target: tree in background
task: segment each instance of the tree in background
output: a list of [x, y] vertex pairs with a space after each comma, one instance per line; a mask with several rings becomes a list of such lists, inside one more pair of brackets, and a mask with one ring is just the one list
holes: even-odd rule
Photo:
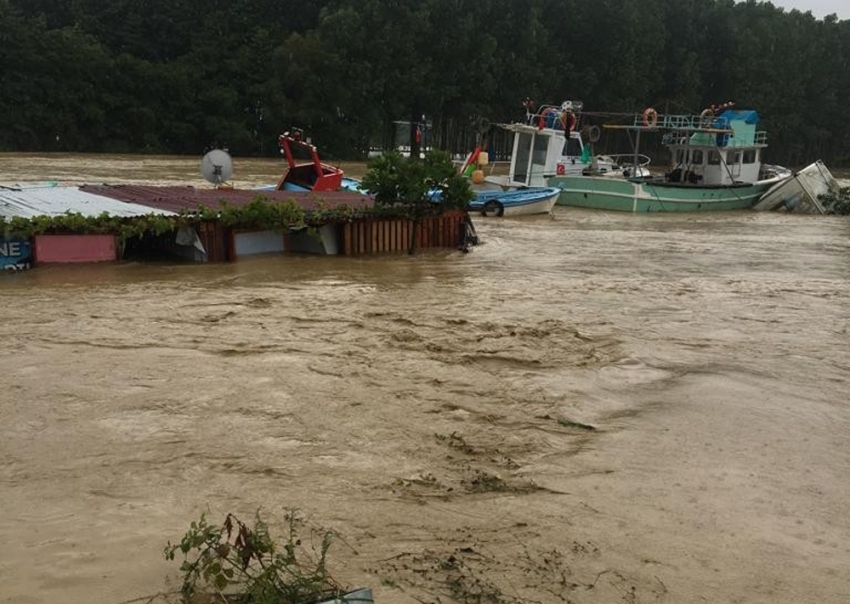
[[850, 165], [850, 127], [840, 111], [850, 92], [850, 22], [784, 11], [766, 2], [721, 0], [597, 0], [494, 0], [484, 3], [467, 0], [320, 0], [306, 4], [288, 0], [153, 0], [149, 2], [82, 0], [0, 0], [0, 149], [197, 153], [215, 141], [244, 156], [274, 153], [277, 134], [295, 125], [306, 129], [328, 158], [362, 159], [372, 144], [392, 148], [395, 121], [418, 122], [424, 114], [431, 125], [428, 144], [454, 152], [469, 151], [482, 116], [495, 123], [521, 119], [521, 99], [529, 96], [544, 104], [581, 99], [589, 111], [639, 112], [648, 106], [676, 113], [698, 112], [710, 104], [732, 100], [758, 110], [770, 135], [769, 159], [794, 166], [819, 158], [837, 165]]

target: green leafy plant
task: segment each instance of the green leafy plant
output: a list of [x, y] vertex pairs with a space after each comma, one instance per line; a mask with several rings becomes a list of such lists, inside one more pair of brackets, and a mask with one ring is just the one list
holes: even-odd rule
[[41, 215], [30, 218], [17, 217], [7, 218], [0, 217], [0, 235], [10, 236], [29, 237], [42, 234], [113, 234], [122, 240], [140, 236], [148, 232], [158, 235], [171, 231], [181, 226], [193, 224], [206, 218], [201, 214], [170, 216], [155, 214], [127, 217], [119, 217], [104, 213], [94, 216], [86, 216], [79, 213], [68, 212], [60, 215]]
[[850, 215], [850, 187], [842, 188], [836, 193], [830, 193], [818, 196], [818, 198], [825, 210], [827, 214], [846, 215]]
[[379, 206], [372, 208], [354, 209], [344, 205], [329, 208], [320, 203], [317, 209], [306, 211], [293, 201], [274, 202], [259, 194], [248, 204], [241, 206], [229, 205], [225, 197], [220, 201], [220, 209], [200, 207], [191, 210], [186, 208], [177, 215], [150, 214], [130, 217], [118, 217], [105, 213], [95, 216], [91, 216], [70, 212], [59, 215], [41, 215], [30, 218], [18, 217], [7, 218], [0, 216], [0, 236], [29, 238], [41, 234], [115, 234], [121, 242], [150, 233], [157, 236], [173, 231], [181, 227], [190, 227], [204, 221], [219, 220], [226, 228], [241, 229], [266, 229], [282, 231], [320, 226], [327, 223], [349, 222], [359, 217], [370, 216], [378, 217], [391, 216], [404, 217], [409, 214], [404, 206]]
[[281, 203], [271, 203], [264, 197], [258, 196], [245, 206], [231, 206], [223, 199], [220, 220], [224, 226], [232, 228], [259, 228], [275, 230], [287, 230], [291, 228], [300, 228], [304, 226], [306, 217], [306, 212], [291, 200]]
[[369, 161], [369, 170], [362, 180], [362, 187], [375, 196], [376, 206], [384, 208], [393, 207], [406, 209], [408, 216], [415, 219], [425, 215], [436, 214], [448, 209], [464, 208], [474, 196], [465, 178], [458, 174], [447, 153], [437, 150], [432, 150], [427, 152], [423, 161], [404, 157], [396, 151], [386, 153]]
[[321, 531], [318, 545], [307, 551], [299, 537], [299, 530], [304, 530], [304, 521], [294, 512], [288, 512], [286, 518], [288, 532], [280, 546], [271, 537], [268, 525], [257, 514], [252, 528], [229, 513], [221, 526], [210, 525], [204, 515], [192, 522], [189, 529], [178, 544], [168, 543], [165, 549], [165, 559], [174, 560], [179, 551], [183, 558], [180, 569], [183, 574], [182, 594], [184, 603], [194, 603], [201, 596], [215, 596], [223, 604], [305, 604], [339, 596], [343, 591], [328, 573], [326, 560], [332, 541], [332, 531]]

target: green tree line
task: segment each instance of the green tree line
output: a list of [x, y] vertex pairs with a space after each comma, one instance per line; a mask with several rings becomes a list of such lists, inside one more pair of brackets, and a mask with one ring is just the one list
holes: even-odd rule
[[395, 121], [428, 119], [428, 143], [452, 152], [468, 151], [476, 138], [475, 120], [514, 121], [523, 117], [522, 98], [549, 103], [580, 99], [591, 112], [639, 112], [648, 106], [673, 113], [697, 113], [708, 105], [733, 100], [741, 107], [758, 109], [769, 136], [769, 160], [798, 166], [820, 158], [835, 166], [850, 166], [850, 124], [843, 110], [850, 97], [850, 21], [778, 9], [768, 2], [721, 0], [255, 0], [0, 0], [0, 149], [10, 151], [153, 152], [197, 154], [216, 140], [240, 156], [277, 153], [276, 136], [293, 126], [302, 127], [329, 158], [356, 159], [365, 155], [370, 145], [392, 145]]

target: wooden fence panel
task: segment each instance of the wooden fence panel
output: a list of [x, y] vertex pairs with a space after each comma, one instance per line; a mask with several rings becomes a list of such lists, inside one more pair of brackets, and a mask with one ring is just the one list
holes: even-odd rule
[[351, 243], [352, 223], [345, 223], [342, 230], [343, 242], [342, 249], [344, 255], [351, 255]]
[[217, 221], [205, 221], [198, 223], [197, 228], [198, 236], [207, 254], [207, 260], [211, 262], [223, 262], [228, 260], [228, 247], [223, 226]]
[[461, 240], [465, 223], [464, 212], [449, 212], [444, 215], [426, 218], [416, 224], [407, 219], [368, 219], [345, 224], [342, 230], [343, 236], [343, 250], [346, 255], [407, 252], [415, 235], [417, 249], [456, 247]]

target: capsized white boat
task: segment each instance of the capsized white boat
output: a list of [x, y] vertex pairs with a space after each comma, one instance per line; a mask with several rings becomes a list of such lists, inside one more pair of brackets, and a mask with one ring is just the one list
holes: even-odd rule
[[805, 213], [814, 213], [825, 214], [826, 210], [818, 198], [822, 195], [829, 194], [835, 194], [841, 189], [840, 184], [833, 176], [821, 160], [819, 160], [793, 174], [793, 176], [775, 185], [764, 194], [753, 208], [760, 211], [781, 210]]

